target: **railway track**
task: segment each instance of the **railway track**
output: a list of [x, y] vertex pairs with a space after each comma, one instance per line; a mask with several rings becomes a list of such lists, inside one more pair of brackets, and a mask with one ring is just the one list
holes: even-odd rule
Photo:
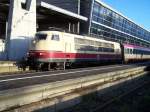
[[0, 90], [18, 88], [22, 87], [27, 86], [33, 85], [46, 83], [51, 82], [59, 81], [68, 79], [72, 79], [80, 77], [83, 77], [91, 75], [106, 73], [110, 72], [123, 70], [140, 66], [142, 65], [137, 65], [131, 64], [133, 65], [112, 65], [108, 66], [94, 67], [83, 68], [75, 69], [68, 69], [64, 71], [65, 70], [50, 71], [38, 72], [26, 73], [16, 74], [1, 75], [0, 78]]
[[[41, 71], [31, 70], [27, 70], [23, 71], [25, 70], [13, 72], [8, 72], [0, 73], [0, 78], [1, 76], [4, 77], [2, 76], [6, 77], [4, 76], [15, 75], [21, 75], [33, 73], [40, 73], [49, 72], [60, 71], [64, 72], [62, 71], [71, 70], [80, 69], [89, 68], [90, 69], [98, 67], [107, 67], [111, 66], [109, 67], [114, 66], [124, 66], [124, 64], [115, 64], [111, 65], [107, 65], [95, 66], [89, 66], [91, 67], [87, 66], [82, 66], [74, 68], [66, 68], [65, 70], [59, 69], [52, 69], [49, 71]], [[141, 65], [145, 63], [134, 63], [132, 64], [127, 64], [127, 66], [130, 65], [135, 65], [133, 64]], [[150, 63], [150, 62], [148, 62], [146, 63]]]
[[[96, 68], [96, 65], [95, 67], [90, 66], [92, 67], [83, 67], [71, 68], [73, 69], [69, 68], [65, 69], [66, 70], [57, 69], [53, 70], [55, 69], [52, 69], [48, 71], [38, 71], [34, 70], [22, 71], [10, 72], [0, 73], [0, 77], [14, 76], [17, 75], [29, 75], [35, 73], [39, 74], [40, 73], [49, 73], [53, 72], [54, 73], [59, 71], [64, 72], [69, 70], [73, 71], [72, 70], [84, 69], [88, 68], [86, 69], [91, 69]], [[123, 66], [123, 64], [118, 64], [120, 65], [112, 65], [98, 66], [97, 67], [102, 67], [102, 68], [107, 67], [119, 66]]]
[[[118, 63], [114, 64], [116, 63], [112, 64], [108, 64], [108, 63], [102, 65], [98, 64], [100, 65], [94, 65], [88, 66], [90, 65], [86, 66], [80, 66], [82, 65], [70, 68], [66, 67], [65, 70], [74, 69], [86, 68], [101, 67], [113, 66], [118, 65], [122, 66], [125, 65], [139, 65], [150, 64], [149, 60], [148, 62], [140, 62], [132, 63], [124, 64]], [[4, 72], [0, 73], [0, 75], [5, 75], [14, 74], [18, 74], [23, 73], [21, 74], [25, 73], [40, 72], [49, 71], [47, 70], [37, 70], [39, 71], [33, 70], [23, 70], [23, 68], [19, 68], [20, 71], [8, 72]], [[50, 69], [52, 70], [48, 70], [51, 71], [63, 70], [65, 69]]]

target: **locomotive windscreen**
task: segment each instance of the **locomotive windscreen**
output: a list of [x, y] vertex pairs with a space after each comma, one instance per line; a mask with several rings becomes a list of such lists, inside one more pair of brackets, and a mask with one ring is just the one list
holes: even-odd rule
[[39, 40], [46, 40], [47, 36], [47, 34], [36, 34], [36, 38]]

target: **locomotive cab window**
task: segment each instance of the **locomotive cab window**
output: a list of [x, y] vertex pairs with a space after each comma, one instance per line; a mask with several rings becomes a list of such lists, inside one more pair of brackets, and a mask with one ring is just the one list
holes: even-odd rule
[[36, 34], [36, 38], [39, 40], [46, 40], [47, 38], [47, 34]]
[[60, 40], [59, 35], [55, 35], [53, 34], [51, 38], [51, 40], [59, 41]]

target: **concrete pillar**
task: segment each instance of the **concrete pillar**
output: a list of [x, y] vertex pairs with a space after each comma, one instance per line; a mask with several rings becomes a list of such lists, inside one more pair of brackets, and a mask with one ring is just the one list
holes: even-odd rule
[[[79, 35], [80, 31], [80, 22], [78, 20], [77, 27], [77, 32]], [[82, 1], [78, 0], [78, 15], [80, 15], [80, 7], [81, 3], [80, 2]]]
[[25, 3], [23, 7], [22, 8], [21, 2], [22, 4], [22, 0], [11, 0], [10, 1], [9, 15], [8, 20], [8, 31], [7, 29], [8, 34], [6, 40], [6, 49], [7, 59], [12, 60], [19, 60], [23, 58], [26, 54], [28, 51], [30, 43], [36, 32], [36, 0], [23, 0]]

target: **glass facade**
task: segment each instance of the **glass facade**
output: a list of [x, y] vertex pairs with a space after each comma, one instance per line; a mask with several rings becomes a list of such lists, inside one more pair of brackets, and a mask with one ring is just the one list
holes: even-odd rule
[[99, 37], [109, 40], [115, 41], [123, 43], [128, 43], [132, 44], [137, 45], [148, 47], [150, 47], [150, 32], [149, 32], [141, 27], [130, 21], [126, 18], [111, 10], [106, 7], [105, 7], [99, 3], [95, 1], [93, 5], [92, 20], [91, 22], [90, 33], [92, 36]]

